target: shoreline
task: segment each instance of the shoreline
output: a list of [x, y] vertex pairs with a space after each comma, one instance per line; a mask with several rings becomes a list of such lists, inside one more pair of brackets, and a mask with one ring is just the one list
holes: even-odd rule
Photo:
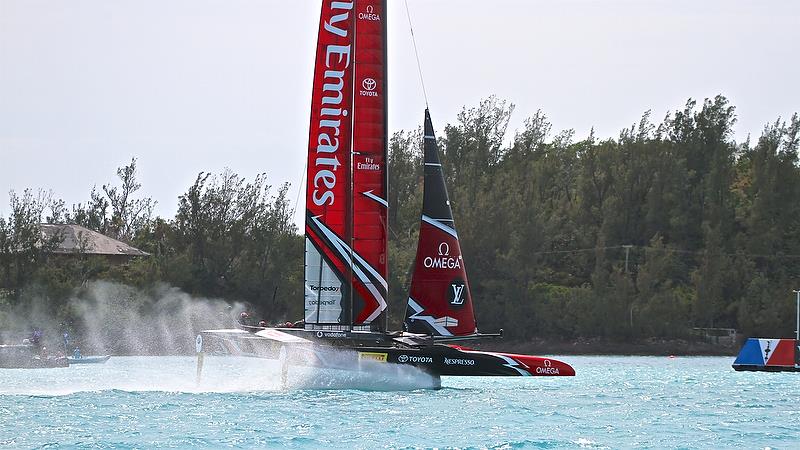
[[502, 351], [508, 353], [563, 355], [630, 356], [722, 356], [735, 357], [740, 349], [740, 345], [712, 344], [707, 342], [691, 341], [680, 339], [648, 339], [636, 341], [623, 342], [597, 338], [589, 339], [561, 340], [537, 338], [525, 341], [505, 341], [501, 339], [494, 341], [487, 341], [473, 345], [476, 349], [492, 351]]

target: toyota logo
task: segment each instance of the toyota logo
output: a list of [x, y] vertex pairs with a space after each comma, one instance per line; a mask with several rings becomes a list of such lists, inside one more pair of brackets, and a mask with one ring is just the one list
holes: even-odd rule
[[373, 91], [376, 87], [376, 81], [372, 78], [365, 78], [362, 82], [362, 86], [365, 90], [369, 91]]
[[409, 358], [407, 355], [403, 354], [402, 354], [398, 356], [398, 362], [402, 363], [406, 363], [407, 362]]

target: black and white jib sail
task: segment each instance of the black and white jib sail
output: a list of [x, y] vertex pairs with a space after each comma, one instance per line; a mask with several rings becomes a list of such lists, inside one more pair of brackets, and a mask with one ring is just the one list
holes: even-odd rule
[[416, 257], [404, 323], [404, 328], [409, 332], [429, 334], [437, 336], [463, 336], [477, 333], [470, 289], [446, 187], [430, 114], [426, 108], [424, 128], [424, 185], [423, 206]]

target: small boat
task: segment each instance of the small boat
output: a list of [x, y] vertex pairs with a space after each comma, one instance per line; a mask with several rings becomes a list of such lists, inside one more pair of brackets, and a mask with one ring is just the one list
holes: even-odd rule
[[25, 369], [40, 368], [51, 368], [68, 367], [69, 363], [66, 357], [43, 357], [37, 354], [37, 349], [34, 345], [28, 344], [6, 344], [0, 346], [0, 368], [21, 368]]
[[68, 357], [69, 364], [102, 364], [110, 359], [111, 355], [105, 355], [101, 356], [92, 356], [72, 357]]
[[553, 358], [476, 350], [455, 343], [502, 336], [498, 333], [480, 333], [476, 322], [471, 291], [447, 191], [430, 112], [424, 111], [424, 189], [417, 251], [408, 296], [397, 301], [405, 303], [403, 330], [388, 331], [388, 140], [387, 125], [386, 0], [357, 0], [350, 2], [323, 0], [317, 47], [311, 111], [306, 194], [304, 321], [302, 327], [242, 327], [238, 329], [206, 330], [197, 336], [198, 377], [202, 367], [203, 353], [209, 351], [285, 360], [288, 348], [295, 357], [294, 364], [330, 368], [356, 369], [366, 361], [416, 367], [434, 376], [575, 376], [572, 366]]

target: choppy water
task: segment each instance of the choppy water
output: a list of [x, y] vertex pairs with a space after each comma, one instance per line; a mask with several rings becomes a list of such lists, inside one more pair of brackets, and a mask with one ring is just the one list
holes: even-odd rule
[[0, 369], [0, 447], [195, 447], [394, 448], [417, 447], [522, 448], [710, 448], [733, 447], [758, 448], [800, 448], [800, 373], [736, 373], [730, 368], [731, 358], [597, 357], [560, 357], [575, 366], [579, 376], [572, 378], [443, 378], [441, 390], [430, 390], [431, 379], [412, 371], [359, 374], [291, 369], [289, 387], [281, 389], [277, 365], [256, 359], [207, 358], [202, 383], [196, 384], [194, 357], [113, 357], [106, 365], [34, 370]]

